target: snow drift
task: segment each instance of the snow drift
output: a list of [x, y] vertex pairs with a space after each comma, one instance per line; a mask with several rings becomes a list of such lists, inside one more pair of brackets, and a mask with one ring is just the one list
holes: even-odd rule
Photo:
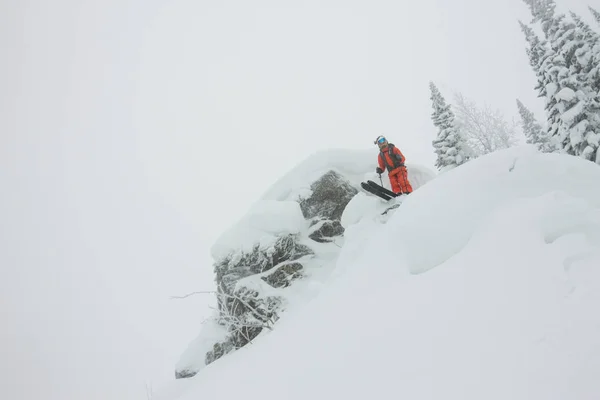
[[[390, 235], [395, 245], [402, 245], [402, 253], [412, 273], [423, 272], [440, 264], [461, 250], [472, 236], [477, 227], [486, 223], [486, 218], [499, 206], [508, 204], [516, 199], [537, 197], [549, 193], [564, 194], [587, 199], [594, 206], [600, 206], [598, 194], [599, 173], [598, 168], [593, 168], [579, 158], [550, 153], [538, 153], [534, 147], [525, 146], [503, 151], [499, 151], [464, 164], [459, 170], [452, 170], [440, 175], [433, 184], [424, 187], [407, 200]], [[435, 225], [422, 223], [429, 220], [435, 221]], [[457, 180], [463, 183], [457, 186]]]
[[600, 166], [568, 155], [540, 154], [528, 146], [486, 155], [435, 178], [418, 189], [385, 221], [371, 217], [373, 211], [365, 208], [363, 217], [356, 217], [358, 206], [371, 207], [372, 203], [352, 199], [352, 215], [346, 218], [343, 247], [336, 259], [333, 272], [318, 295], [284, 315], [273, 330], [263, 332], [251, 344], [211, 364], [193, 378], [177, 382], [156, 395], [154, 400], [231, 399], [250, 398], [273, 399], [387, 398], [480, 400], [485, 399], [597, 400], [600, 396], [600, 315], [597, 311], [600, 293]]

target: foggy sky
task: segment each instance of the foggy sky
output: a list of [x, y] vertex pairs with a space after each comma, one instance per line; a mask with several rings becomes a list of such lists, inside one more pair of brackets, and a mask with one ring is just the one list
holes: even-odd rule
[[[209, 313], [207, 297], [173, 301], [168, 297], [214, 287], [209, 247], [281, 175], [315, 151], [330, 148], [370, 148], [375, 137], [383, 134], [402, 149], [409, 161], [433, 167], [434, 155], [431, 144], [436, 132], [432, 124], [428, 82], [434, 81], [449, 102], [455, 90], [474, 100], [503, 110], [508, 118], [517, 117], [516, 97], [543, 119], [543, 104], [534, 91], [535, 80], [525, 53], [526, 44], [516, 20], [530, 21], [529, 11], [521, 0], [493, 1], [470, 0], [370, 1], [186, 1], [133, 0], [90, 2], [33, 0], [0, 3], [0, 43], [5, 51], [0, 68], [0, 222], [0, 309], [3, 319], [0, 334], [0, 393], [2, 398], [21, 399], [145, 399], [145, 381], [158, 385], [172, 378], [174, 364]], [[593, 1], [558, 0], [560, 10], [573, 9], [590, 21], [586, 6]]]

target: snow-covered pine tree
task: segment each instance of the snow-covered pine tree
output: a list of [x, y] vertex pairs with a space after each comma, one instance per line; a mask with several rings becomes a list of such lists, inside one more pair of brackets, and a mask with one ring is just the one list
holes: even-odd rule
[[556, 5], [554, 0], [523, 0], [529, 7], [533, 16], [531, 23], [539, 22], [545, 35], [547, 36], [547, 33], [550, 28], [555, 12]]
[[526, 49], [526, 53], [529, 57], [530, 65], [534, 68], [537, 76], [537, 69], [539, 68], [541, 61], [546, 55], [549, 51], [546, 45], [546, 42], [541, 40], [530, 26], [527, 25], [520, 20], [518, 22], [520, 26], [522, 31], [525, 35], [526, 40], [529, 44], [529, 48]]
[[547, 115], [547, 119], [545, 136], [551, 139], [556, 133], [560, 116], [558, 111], [555, 107], [555, 101], [553, 97], [548, 95], [548, 90], [554, 91], [558, 84], [556, 74], [551, 71], [549, 66], [554, 57], [554, 53], [545, 40], [540, 39], [531, 27], [519, 21], [522, 30], [530, 47], [525, 51], [529, 57], [530, 64], [537, 78], [537, 83], [534, 88], [536, 89], [538, 97], [545, 99], [545, 108]]
[[581, 113], [583, 124], [588, 124], [582, 126], [583, 136], [588, 145], [583, 150], [583, 157], [594, 161], [600, 165], [600, 152], [597, 151], [600, 144], [600, 35], [595, 31], [579, 16], [572, 12], [570, 14], [575, 23], [576, 29], [575, 36], [578, 43], [582, 43], [580, 47], [575, 51], [575, 56], [576, 62], [573, 63], [572, 73], [577, 74], [577, 81], [581, 83], [581, 88], [583, 92], [583, 109]]
[[575, 55], [577, 61], [574, 72], [580, 74], [580, 79], [585, 82], [592, 92], [597, 93], [600, 91], [600, 35], [595, 31], [575, 13], [571, 12], [571, 16], [575, 23], [576, 29], [576, 38], [584, 44], [576, 50]]
[[463, 164], [473, 158], [470, 150], [461, 134], [454, 125], [454, 115], [449, 104], [448, 105], [440, 92], [433, 82], [429, 82], [433, 111], [431, 115], [433, 123], [438, 129], [438, 133], [436, 138], [432, 143], [437, 155], [437, 159], [435, 164], [439, 171], [443, 171], [454, 168]]
[[552, 152], [556, 150], [555, 146], [552, 143], [546, 132], [536, 120], [534, 114], [517, 98], [517, 104], [520, 116], [521, 116], [521, 124], [527, 143], [535, 145], [540, 152]]
[[599, 12], [590, 6], [588, 6], [589, 9], [592, 14], [598, 23], [600, 24], [600, 12]]
[[538, 97], [546, 97], [546, 87], [550, 82], [551, 75], [547, 74], [543, 66], [544, 64], [553, 53], [547, 44], [547, 41], [541, 40], [531, 27], [520, 21], [519, 22], [521, 28], [530, 47], [526, 49], [526, 53], [529, 57], [530, 65], [534, 71], [538, 81], [535, 88], [538, 92]]
[[597, 95], [593, 90], [588, 79], [582, 75], [588, 66], [580, 64], [580, 60], [585, 60], [586, 41], [578, 31], [576, 23], [568, 20], [564, 14], [554, 15], [554, 0], [523, 0], [531, 9], [533, 16], [533, 22], [540, 22], [549, 45], [553, 53], [540, 64], [540, 72], [546, 77], [546, 108], [548, 115], [549, 136], [554, 137], [564, 152], [600, 163], [600, 156], [597, 151], [600, 138], [600, 118], [598, 114], [597, 103], [594, 99]]
[[559, 63], [555, 63], [563, 70], [559, 74], [559, 89], [554, 96], [557, 101], [557, 107], [560, 113], [560, 123], [558, 129], [558, 137], [563, 140], [565, 150], [570, 154], [576, 155], [595, 162], [600, 163], [600, 155], [597, 151], [600, 143], [600, 99], [598, 95], [599, 80], [598, 75], [598, 35], [574, 13], [570, 13], [574, 22], [567, 21], [566, 16], [562, 15], [555, 17], [555, 26], [549, 30], [552, 46], [558, 56]]
[[582, 82], [578, 81], [577, 74], [573, 72], [573, 64], [575, 60], [575, 52], [580, 45], [575, 39], [575, 25], [566, 19], [565, 15], [559, 15], [554, 18], [547, 32], [550, 45], [554, 52], [546, 67], [548, 72], [553, 76], [554, 85], [547, 89], [547, 102], [550, 107], [552, 126], [552, 134], [562, 146], [565, 152], [574, 155], [581, 155], [583, 149], [580, 148], [583, 143], [583, 130], [584, 126], [580, 125], [574, 129], [583, 118], [582, 113], [584, 106], [584, 94], [581, 89]]

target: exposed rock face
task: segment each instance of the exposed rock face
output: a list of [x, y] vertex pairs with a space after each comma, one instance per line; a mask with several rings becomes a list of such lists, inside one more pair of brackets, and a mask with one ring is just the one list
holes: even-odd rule
[[336, 236], [343, 235], [344, 229], [340, 222], [344, 209], [348, 203], [358, 192], [350, 183], [339, 174], [334, 171], [329, 171], [318, 180], [311, 185], [312, 195], [305, 199], [301, 200], [300, 204], [304, 217], [311, 220], [314, 229], [310, 233], [309, 237], [318, 242], [325, 242], [330, 241]]
[[[269, 329], [278, 319], [285, 302], [285, 291], [296, 280], [303, 277], [304, 262], [315, 257], [315, 251], [301, 242], [306, 242], [306, 237], [301, 234], [283, 234], [270, 246], [266, 247], [257, 243], [250, 252], [237, 251], [217, 261], [214, 265], [216, 277], [218, 308], [215, 318], [218, 324], [226, 328], [227, 335], [206, 351], [203, 362], [206, 366], [229, 353], [249, 343], [266, 328]], [[311, 195], [298, 201], [304, 218], [310, 221], [311, 228], [306, 235], [314, 241], [324, 243], [331, 241], [343, 234], [344, 230], [340, 222], [345, 207], [358, 191], [338, 173], [329, 171], [311, 185]], [[194, 376], [199, 368], [183, 366], [176, 370], [176, 378], [185, 378]]]

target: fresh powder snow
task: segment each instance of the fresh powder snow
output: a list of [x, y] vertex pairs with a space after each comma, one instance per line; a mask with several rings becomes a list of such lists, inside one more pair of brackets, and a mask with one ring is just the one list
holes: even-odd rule
[[[521, 146], [485, 155], [427, 181], [402, 201], [399, 207], [382, 216], [382, 202], [360, 192], [349, 203], [343, 216], [344, 242], [332, 263], [332, 270], [316, 294], [282, 315], [272, 331], [265, 331], [249, 344], [213, 362], [192, 378], [181, 379], [157, 392], [152, 400], [241, 399], [355, 399], [490, 400], [495, 399], [598, 400], [600, 391], [600, 266], [600, 166], [570, 155], [538, 153], [533, 146]], [[248, 222], [259, 216], [280, 218], [279, 222], [249, 224], [267, 231], [277, 232], [280, 223], [287, 228], [302, 229], [295, 207], [286, 203], [273, 207], [273, 212], [251, 211]], [[305, 190], [306, 175], [297, 170], [290, 173], [298, 178], [289, 188], [280, 181], [266, 194], [264, 201], [290, 201], [298, 190]], [[313, 172], [328, 166], [326, 153], [313, 158]], [[337, 153], [332, 162], [352, 169], [352, 159]], [[354, 171], [358, 179], [364, 179], [359, 157]]]
[[283, 232], [298, 233], [307, 229], [307, 223], [302, 214], [299, 203], [292, 201], [263, 200], [254, 204], [248, 213], [243, 217], [241, 221], [223, 234], [215, 244], [211, 247], [211, 255], [216, 259], [226, 256], [231, 251], [235, 249], [240, 249], [244, 251], [251, 251], [254, 244], [259, 243], [264, 246], [268, 245], [274, 241], [278, 234]]

